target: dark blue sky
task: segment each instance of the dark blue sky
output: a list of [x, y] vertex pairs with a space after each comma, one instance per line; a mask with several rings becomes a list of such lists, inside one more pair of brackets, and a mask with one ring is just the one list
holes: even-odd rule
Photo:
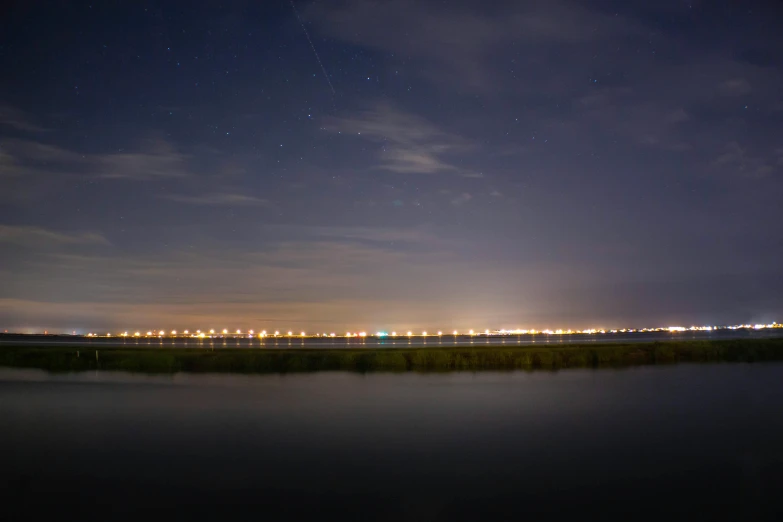
[[772, 2], [605, 1], [475, 2], [350, 0], [309, 2], [272, 1], [184, 2], [11, 1], [0, 13], [0, 327], [11, 329], [287, 328], [302, 330], [623, 326], [768, 321], [783, 316], [783, 12]]

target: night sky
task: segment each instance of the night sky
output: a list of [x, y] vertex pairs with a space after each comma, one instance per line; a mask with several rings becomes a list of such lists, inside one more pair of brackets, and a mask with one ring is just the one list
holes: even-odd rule
[[676, 1], [328, 1], [26, 1], [3, 3], [0, 22], [0, 327], [12, 330], [72, 330], [222, 328], [328, 331], [396, 329], [612, 327], [735, 323], [780, 320], [783, 308], [783, 14], [776, 2]]

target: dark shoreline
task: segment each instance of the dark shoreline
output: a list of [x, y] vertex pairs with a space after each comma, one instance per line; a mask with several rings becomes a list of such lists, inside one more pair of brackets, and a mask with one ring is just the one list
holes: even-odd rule
[[707, 362], [757, 362], [783, 360], [783, 338], [708, 341], [677, 341], [623, 344], [616, 343], [587, 345], [454, 347], [325, 349], [241, 349], [221, 348], [213, 349], [175, 348], [148, 349], [120, 348], [98, 348], [91, 346], [0, 346], [0, 367], [35, 368], [53, 372], [72, 372], [100, 370], [166, 374], [182, 372], [203, 373], [274, 374], [323, 371], [374, 372], [440, 372], [463, 371], [554, 370], [570, 368], [613, 368], [644, 365]]

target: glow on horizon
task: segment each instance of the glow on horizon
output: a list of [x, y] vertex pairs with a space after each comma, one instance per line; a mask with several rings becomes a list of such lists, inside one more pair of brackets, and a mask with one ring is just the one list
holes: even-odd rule
[[[503, 336], [536, 335], [594, 335], [640, 333], [656, 333], [710, 332], [724, 330], [736, 330], [741, 329], [750, 330], [783, 329], [783, 324], [773, 322], [768, 324], [758, 323], [748, 323], [732, 325], [720, 325], [686, 326], [676, 325], [656, 327], [634, 328], [612, 328], [594, 327], [581, 329], [563, 328], [538, 330], [533, 328], [498, 329], [494, 330], [486, 329], [482, 331], [469, 330], [465, 333], [460, 334], [458, 329], [452, 331], [452, 336]], [[393, 331], [389, 334], [384, 330], [379, 330], [372, 334], [368, 334], [365, 330], [346, 331], [345, 337], [372, 337], [381, 338], [391, 336], [406, 335], [410, 337], [444, 336], [443, 330], [437, 330], [437, 334], [429, 333], [429, 330], [424, 330], [419, 334], [415, 334], [412, 329], [403, 334]], [[199, 337], [203, 330], [195, 330], [196, 334], [191, 334], [191, 330], [150, 330], [146, 331], [146, 337], [158, 336], [162, 337], [168, 335], [176, 337], [182, 336]], [[114, 334], [110, 333], [100, 334], [93, 331], [82, 334], [72, 333], [88, 337], [139, 337], [143, 335], [139, 329], [130, 334], [131, 329]], [[303, 330], [298, 335], [304, 338], [315, 337], [336, 337], [335, 333], [307, 333]], [[228, 329], [222, 329], [222, 335], [242, 335], [242, 329], [236, 330], [236, 334], [229, 334]], [[251, 337], [256, 335], [256, 330], [250, 329], [246, 331]], [[262, 330], [259, 336], [267, 337], [267, 330]], [[215, 329], [209, 329], [209, 336], [215, 335]], [[294, 331], [288, 331], [287, 336], [294, 336]], [[279, 336], [281, 331], [275, 330], [274, 335]], [[64, 335], [71, 335], [69, 331]], [[19, 335], [23, 332], [14, 332]]]

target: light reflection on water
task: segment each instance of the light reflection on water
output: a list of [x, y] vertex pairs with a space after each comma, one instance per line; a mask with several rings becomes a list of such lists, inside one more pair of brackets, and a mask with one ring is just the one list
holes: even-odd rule
[[5, 450], [0, 487], [11, 495], [16, 515], [43, 516], [50, 506], [84, 518], [136, 520], [168, 507], [179, 518], [214, 519], [317, 519], [338, 515], [343, 520], [470, 520], [522, 518], [540, 520], [584, 519], [681, 520], [774, 520], [783, 514], [777, 492], [783, 478], [783, 415], [783, 364], [720, 364], [546, 373], [366, 374], [329, 373], [259, 376], [196, 375], [150, 376], [97, 372], [55, 376], [37, 371], [0, 369], [0, 443]]

